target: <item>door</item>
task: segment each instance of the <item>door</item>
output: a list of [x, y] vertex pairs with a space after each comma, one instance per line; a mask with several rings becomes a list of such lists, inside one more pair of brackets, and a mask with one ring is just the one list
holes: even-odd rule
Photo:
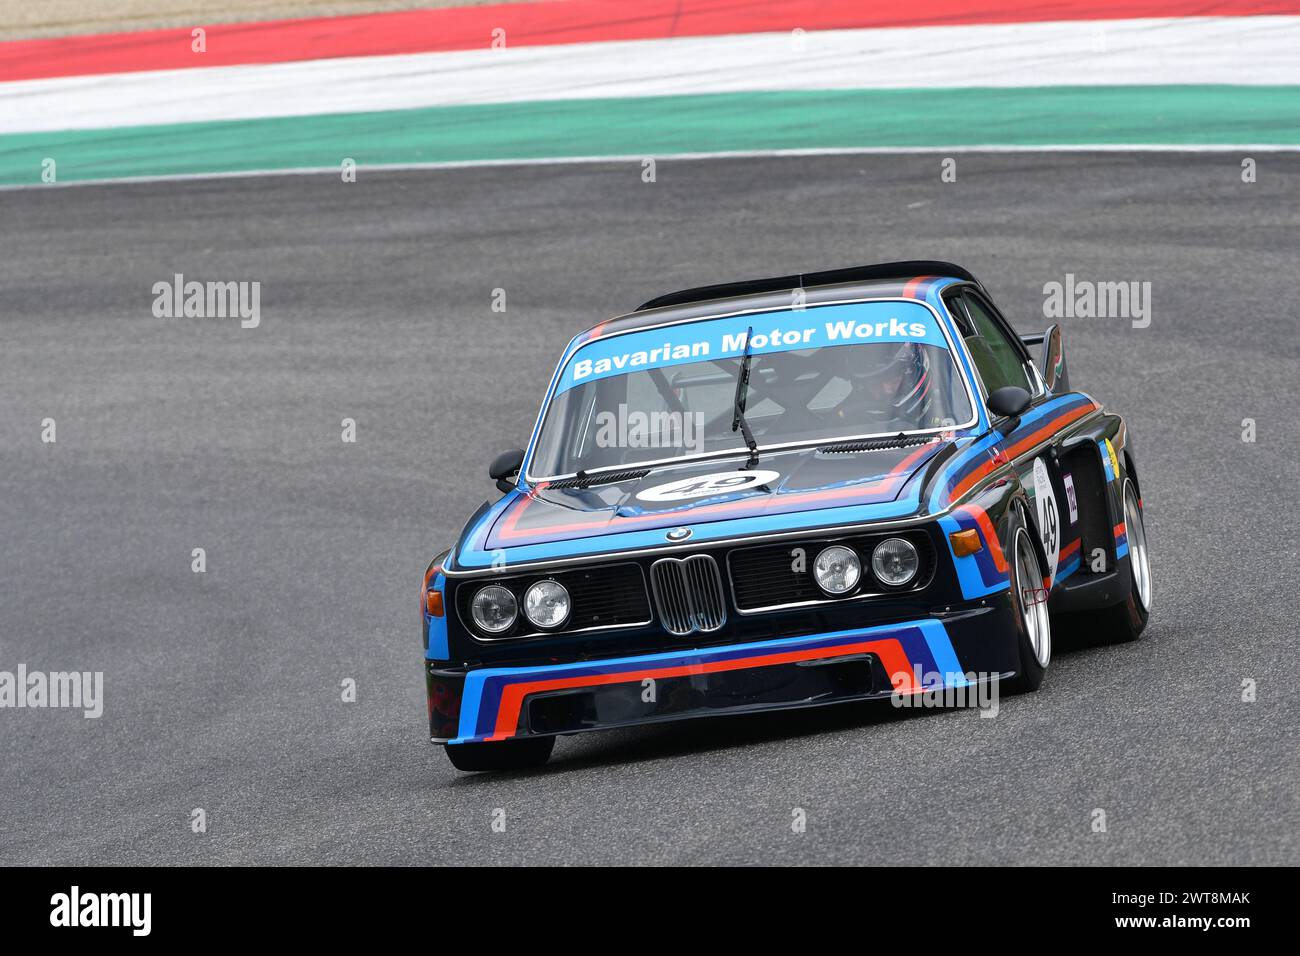
[[[1031, 410], [1051, 398], [1035, 373], [1024, 345], [990, 304], [970, 287], [957, 290], [947, 303], [957, 322], [978, 375], [984, 397], [1001, 387], [1014, 386], [1025, 389], [1032, 398]], [[1071, 525], [1078, 520], [1077, 509], [1069, 504], [1070, 489], [1060, 463], [1061, 436], [1058, 432], [1045, 447], [1013, 463], [1017, 473], [1030, 498], [1031, 513], [1046, 562], [1049, 580], [1056, 581], [1063, 545], [1072, 531]], [[1028, 442], [1035, 429], [1027, 424], [1005, 431], [992, 451], [1001, 464], [1021, 452], [1016, 446]]]

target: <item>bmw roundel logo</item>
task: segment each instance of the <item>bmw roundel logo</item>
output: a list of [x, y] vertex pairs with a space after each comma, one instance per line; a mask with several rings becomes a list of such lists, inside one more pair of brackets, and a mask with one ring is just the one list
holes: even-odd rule
[[671, 530], [666, 533], [667, 540], [675, 542], [686, 541], [692, 534], [692, 529], [685, 527], [679, 527]]

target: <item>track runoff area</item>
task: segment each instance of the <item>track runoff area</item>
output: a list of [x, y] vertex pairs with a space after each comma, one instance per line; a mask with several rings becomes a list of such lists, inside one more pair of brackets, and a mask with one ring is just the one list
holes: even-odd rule
[[1300, 149], [1300, 11], [1292, 0], [1059, 0], [1001, 0], [982, 6], [951, 0], [843, 0], [721, 4], [713, 0], [655, 0], [629, 5], [583, 0], [547, 1], [16, 41], [0, 44], [0, 186], [47, 185], [118, 179], [295, 172], [345, 173], [349, 169], [474, 164], [847, 151], [1092, 148]]

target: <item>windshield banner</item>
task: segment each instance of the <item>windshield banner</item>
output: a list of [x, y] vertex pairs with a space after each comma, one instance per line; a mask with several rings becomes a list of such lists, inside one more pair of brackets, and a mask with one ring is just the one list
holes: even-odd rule
[[583, 383], [630, 372], [741, 356], [744, 351], [747, 328], [753, 327], [751, 350], [752, 355], [842, 345], [915, 342], [944, 348], [948, 346], [932, 312], [917, 302], [881, 301], [827, 306], [690, 322], [675, 326], [611, 336], [583, 346], [571, 357], [557, 385], [556, 394]]

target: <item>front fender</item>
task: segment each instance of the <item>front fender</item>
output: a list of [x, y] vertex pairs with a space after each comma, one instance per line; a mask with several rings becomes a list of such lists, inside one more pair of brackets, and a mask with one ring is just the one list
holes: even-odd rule
[[[975, 599], [1006, 591], [1009, 587], [1010, 572], [1008, 546], [1010, 542], [1009, 521], [1014, 508], [1021, 507], [1026, 498], [1026, 493], [1018, 478], [1010, 476], [990, 485], [969, 500], [956, 507], [939, 521], [964, 599]], [[958, 555], [951, 534], [973, 530], [979, 537], [981, 549], [971, 554]]]

